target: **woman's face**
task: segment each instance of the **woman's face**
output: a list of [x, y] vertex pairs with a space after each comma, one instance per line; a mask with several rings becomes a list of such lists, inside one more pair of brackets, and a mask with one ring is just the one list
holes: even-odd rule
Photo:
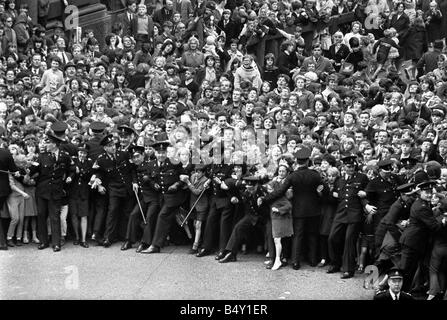
[[262, 92], [266, 93], [270, 92], [270, 90], [271, 88], [269, 83], [268, 82], [264, 82], [261, 89], [262, 91]]
[[327, 175], [327, 179], [330, 184], [333, 184], [335, 181], [337, 177], [335, 174], [331, 173]]
[[323, 112], [324, 107], [321, 101], [317, 100], [315, 103], [315, 111], [318, 112]]
[[297, 147], [297, 142], [294, 140], [290, 140], [287, 144], [287, 149], [289, 153], [294, 153], [295, 151], [296, 145]]
[[152, 100], [154, 104], [155, 105], [159, 105], [161, 102], [161, 97], [157, 95], [154, 95], [152, 98]]
[[140, 118], [144, 118], [146, 115], [146, 110], [143, 108], [139, 108], [138, 113], [138, 117]]
[[248, 100], [251, 101], [256, 101], [257, 99], [257, 92], [255, 90], [251, 90], [248, 95]]
[[285, 167], [284, 166], [280, 166], [278, 169], [278, 177], [282, 179], [284, 179], [287, 175], [287, 171]]
[[273, 123], [271, 119], [268, 119], [264, 120], [264, 128], [267, 129], [271, 129], [273, 127]]
[[282, 135], [279, 135], [277, 141], [279, 145], [283, 145], [286, 144], [286, 140], [287, 140], [285, 135], [284, 134], [280, 134]]
[[213, 67], [214, 65], [214, 59], [208, 58], [206, 63], [208, 67]]
[[297, 104], [297, 97], [293, 95], [291, 95], [288, 100], [289, 107], [290, 106], [296, 106]]
[[360, 30], [360, 26], [358, 24], [354, 24], [352, 28], [352, 32], [354, 33], [358, 33]]

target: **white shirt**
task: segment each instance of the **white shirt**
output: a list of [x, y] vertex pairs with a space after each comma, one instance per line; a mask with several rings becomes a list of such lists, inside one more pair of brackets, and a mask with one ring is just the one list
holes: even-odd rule
[[389, 290], [390, 294], [393, 300], [399, 300], [400, 296], [400, 291], [397, 295], [392, 292], [390, 288]]

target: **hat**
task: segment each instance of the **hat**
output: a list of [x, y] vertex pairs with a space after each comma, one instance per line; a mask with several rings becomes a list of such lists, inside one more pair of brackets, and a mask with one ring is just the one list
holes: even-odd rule
[[59, 143], [64, 141], [63, 139], [50, 132], [51, 133], [47, 133], [47, 137], [48, 141], [55, 142], [55, 143]]
[[343, 164], [348, 165], [352, 165], [356, 163], [357, 156], [353, 155], [350, 155], [346, 156], [340, 159], [343, 163]]
[[152, 147], [157, 151], [166, 151], [168, 146], [170, 146], [170, 142], [168, 141], [157, 141], [159, 142], [155, 142], [150, 146]]
[[305, 147], [302, 147], [296, 151], [294, 155], [295, 156], [297, 160], [306, 160], [310, 158], [311, 154], [311, 150], [309, 148]]
[[68, 130], [68, 125], [64, 122], [60, 121], [56, 121], [58, 122], [54, 122], [51, 126], [51, 129], [54, 133], [58, 135], [62, 135], [65, 131], [67, 128]]
[[250, 176], [243, 177], [243, 179], [247, 186], [248, 185], [254, 186], [260, 182], [260, 177], [253, 175], [248, 175]]
[[401, 270], [397, 268], [393, 268], [389, 270], [387, 274], [389, 279], [403, 279], [403, 274], [402, 270]]
[[405, 167], [410, 167], [410, 168], [417, 164], [418, 160], [414, 158], [410, 157], [406, 158], [400, 160], [401, 164]]
[[131, 145], [128, 150], [130, 155], [133, 156], [136, 154], [144, 155], [145, 151], [145, 147], [143, 146], [135, 145]]
[[445, 109], [443, 105], [439, 104], [435, 105], [432, 109], [432, 116], [435, 115], [442, 117], [445, 117]]
[[95, 121], [90, 124], [90, 129], [95, 133], [100, 133], [104, 131], [104, 129], [108, 126], [104, 123], [99, 121]]
[[399, 192], [404, 194], [407, 193], [411, 193], [415, 188], [415, 184], [413, 183], [407, 183], [400, 185], [395, 189]]
[[113, 136], [112, 134], [109, 134], [107, 135], [100, 140], [100, 145], [103, 146], [109, 145], [110, 143], [114, 143]]
[[72, 67], [76, 69], [76, 66], [73, 62], [69, 61], [71, 62], [66, 63], [64, 67], [64, 72], [67, 68]]
[[225, 9], [222, 11], [222, 15], [226, 13], [231, 14], [231, 10], [229, 9]]
[[432, 190], [436, 185], [437, 184], [435, 180], [428, 180], [418, 184], [417, 187], [420, 190]]
[[387, 171], [391, 171], [392, 169], [392, 167], [393, 161], [389, 159], [385, 159], [387, 160], [383, 160], [379, 161], [377, 165], [378, 165], [379, 169]]
[[133, 129], [126, 125], [121, 125], [116, 129], [118, 129], [118, 133], [121, 135], [128, 135], [135, 134], [135, 131]]

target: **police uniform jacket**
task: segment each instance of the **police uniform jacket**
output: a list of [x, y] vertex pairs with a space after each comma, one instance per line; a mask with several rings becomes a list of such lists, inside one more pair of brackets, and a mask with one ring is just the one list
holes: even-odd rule
[[[17, 171], [17, 168], [15, 164], [12, 156], [10, 152], [6, 149], [1, 148], [3, 149], [0, 149], [0, 169], [3, 170], [13, 172]], [[0, 197], [6, 197], [11, 192], [8, 175], [9, 174], [1, 172], [3, 173], [0, 173]]]
[[317, 187], [323, 184], [322, 178], [318, 172], [307, 167], [300, 167], [287, 177], [281, 187], [266, 196], [265, 199], [268, 202], [275, 200], [284, 195], [289, 188], [292, 187], [293, 193], [293, 198], [291, 199], [292, 205], [292, 214], [293, 218], [303, 218], [319, 216], [321, 213], [321, 206], [320, 197], [317, 191]]
[[420, 253], [424, 253], [430, 238], [431, 234], [440, 230], [443, 228], [442, 223], [435, 218], [429, 202], [428, 202], [419, 198], [411, 206], [409, 223], [408, 227], [404, 230], [402, 235], [400, 238], [400, 243], [417, 251]]
[[404, 182], [396, 175], [392, 174], [389, 181], [383, 179], [380, 175], [369, 182], [366, 188], [367, 196], [370, 204], [377, 207], [377, 214], [384, 216], [388, 211], [390, 207], [399, 196], [399, 192], [395, 189]]
[[136, 181], [136, 177], [134, 167], [129, 161], [129, 155], [127, 152], [117, 151], [116, 152], [114, 159], [105, 152], [99, 155], [96, 162], [99, 167], [95, 172], [97, 178], [101, 179], [103, 185], [108, 191], [110, 196], [124, 197], [133, 195], [132, 187], [132, 183]]
[[[385, 301], [394, 301], [389, 290], [384, 290], [379, 292], [374, 296], [374, 300]], [[399, 300], [405, 301], [414, 300], [414, 298], [409, 294], [405, 292], [401, 291], [399, 295]]]
[[[173, 163], [168, 157], [164, 161], [159, 164], [157, 162], [158, 168], [158, 174], [156, 175], [152, 174], [152, 181], [160, 186], [160, 189], [164, 203], [163, 205], [170, 207], [175, 207], [179, 206], [184, 203], [187, 195], [187, 190], [183, 189], [184, 185], [180, 180], [180, 175], [185, 174], [181, 163]], [[173, 186], [173, 189], [168, 189]]]
[[92, 159], [94, 162], [98, 157], [98, 156], [104, 152], [103, 146], [100, 145], [100, 141], [102, 140], [103, 136], [100, 135], [96, 135], [92, 137], [86, 144], [88, 148], [88, 157]]
[[89, 199], [91, 188], [89, 183], [93, 169], [92, 170], [93, 162], [91, 159], [87, 158], [82, 162], [77, 158], [73, 159], [74, 163], [75, 169], [77, 168], [76, 173], [74, 176], [73, 180], [69, 185], [69, 197], [73, 199], [80, 199], [85, 200]]
[[218, 177], [221, 181], [225, 181], [228, 178], [230, 178], [232, 166], [227, 164], [214, 164], [211, 168], [210, 177], [212, 181], [212, 199], [215, 203], [218, 209], [226, 207], [230, 205], [231, 196], [229, 191], [221, 189], [221, 185], [215, 182], [213, 178]]
[[150, 161], [146, 159], [139, 165], [135, 167], [136, 176], [139, 189], [143, 197], [143, 202], [148, 203], [154, 201], [159, 202], [161, 194], [158, 190], [155, 189], [153, 180], [151, 179], [151, 175], [155, 175], [159, 174], [159, 169], [155, 161]]
[[264, 221], [269, 215], [269, 206], [265, 205], [264, 203], [258, 206], [257, 201], [258, 198], [265, 196], [266, 191], [262, 186], [258, 186], [254, 194], [246, 190], [241, 195], [245, 215], [249, 217], [251, 224], [255, 226], [258, 221]]
[[47, 152], [39, 154], [37, 161], [37, 166], [31, 166], [30, 175], [37, 173], [39, 174], [36, 180], [36, 196], [49, 200], [61, 200], [66, 196], [65, 185], [65, 180], [69, 177], [73, 179], [75, 171], [74, 163], [67, 152], [59, 149], [57, 161], [51, 153]]
[[338, 193], [339, 201], [334, 219], [334, 221], [348, 224], [361, 222], [363, 217], [363, 207], [366, 202], [357, 195], [359, 191], [364, 191], [369, 181], [366, 175], [357, 171], [353, 176], [346, 180], [345, 177], [338, 179], [334, 191]]

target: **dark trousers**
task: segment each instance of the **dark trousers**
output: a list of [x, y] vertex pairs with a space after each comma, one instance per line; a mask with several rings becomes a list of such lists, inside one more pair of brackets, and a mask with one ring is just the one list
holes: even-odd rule
[[403, 283], [402, 290], [406, 292], [410, 291], [412, 284], [414, 276], [418, 267], [419, 262], [423, 258], [423, 254], [422, 254], [416, 250], [405, 245], [402, 245], [401, 258], [399, 267], [403, 272]]
[[37, 196], [37, 204], [38, 214], [37, 218], [38, 226], [38, 237], [41, 243], [45, 244], [49, 244], [49, 239], [47, 226], [47, 222], [48, 216], [50, 220], [52, 243], [53, 246], [60, 246], [61, 232], [61, 221], [60, 217], [61, 209], [61, 200], [46, 199]]
[[212, 201], [209, 213], [206, 224], [203, 244], [203, 248], [209, 251], [213, 250], [216, 235], [219, 234], [219, 250], [223, 250], [227, 244], [231, 234], [233, 225], [233, 206], [231, 205], [221, 208], [217, 208], [215, 203], [216, 202]]
[[227, 244], [225, 248], [227, 251], [231, 251], [235, 255], [237, 255], [239, 249], [243, 241], [247, 239], [252, 232], [251, 232], [253, 228], [261, 229], [263, 231], [265, 225], [258, 222], [253, 226], [253, 218], [249, 215], [245, 215], [234, 227]]
[[[154, 228], [155, 230], [157, 214], [159, 210], [159, 201], [144, 202], [140, 196], [140, 201], [143, 213], [145, 213], [145, 217], [147, 224], [143, 228], [144, 230], [143, 237], [141, 241], [147, 244], [151, 244], [153, 233]], [[126, 239], [132, 243], [138, 242], [137, 237], [138, 229], [143, 221], [141, 212], [137, 202], [130, 214], [128, 224], [127, 226]]]
[[167, 205], [170, 205], [165, 203], [162, 207], [158, 217], [152, 243], [152, 245], [159, 248], [163, 246], [164, 241], [165, 241], [168, 234], [172, 225], [175, 221], [175, 216], [178, 211], [179, 206], [171, 207]]
[[388, 230], [393, 237], [398, 243], [401, 234], [398, 228], [395, 224], [391, 224], [379, 223], [380, 224], [376, 227], [374, 242], [375, 240], [375, 248], [376, 258], [378, 258], [380, 254], [380, 250], [387, 232]]
[[95, 191], [91, 193], [88, 223], [88, 235], [93, 233], [97, 235], [100, 234], [104, 227], [104, 223], [107, 210], [107, 195], [102, 195]]
[[122, 197], [114, 196], [109, 196], [108, 209], [106, 220], [106, 227], [104, 235], [104, 239], [111, 241], [113, 241], [118, 233], [119, 238], [125, 238], [125, 235], [127, 227], [127, 223], [129, 215], [133, 207], [135, 202], [133, 197], [127, 196]]
[[[2, 220], [0, 217], [0, 246], [2, 247], [6, 246], [5, 232], [4, 232]], [[8, 197], [0, 197], [0, 208], [3, 208], [5, 202], [7, 198]]]
[[318, 249], [318, 235], [320, 220], [320, 216], [314, 216], [316, 217], [293, 218], [293, 231], [294, 233], [292, 243], [292, 259], [293, 263], [299, 263], [301, 258], [303, 255], [303, 249], [305, 237], [306, 236], [309, 252], [309, 260], [310, 264], [315, 265], [319, 262], [317, 262], [318, 256], [317, 257]]
[[447, 246], [443, 245], [435, 244], [432, 250], [429, 269], [430, 281], [429, 280], [430, 286], [430, 294], [435, 295], [445, 291], [447, 287], [446, 277], [447, 275]]
[[333, 266], [341, 267], [343, 272], [355, 272], [356, 263], [355, 260], [357, 255], [356, 246], [361, 228], [361, 223], [342, 223], [334, 221], [331, 230], [329, 237], [329, 253]]

